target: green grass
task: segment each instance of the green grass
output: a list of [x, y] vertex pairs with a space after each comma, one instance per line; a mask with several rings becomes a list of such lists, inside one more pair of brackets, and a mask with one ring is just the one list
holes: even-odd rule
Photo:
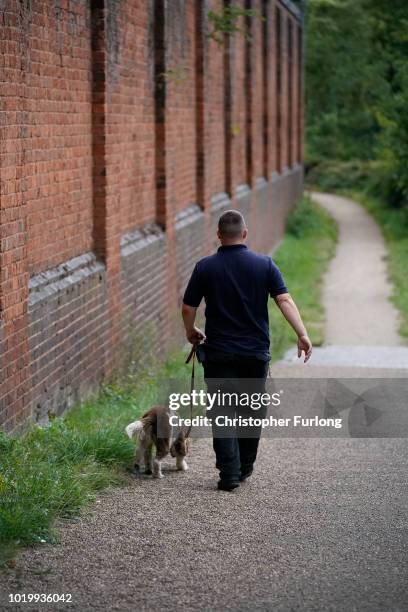
[[160, 377], [185, 378], [187, 389], [190, 370], [184, 363], [182, 354], [177, 359], [170, 356], [166, 363], [157, 365], [134, 377], [130, 375], [119, 381], [103, 385], [99, 392], [74, 408], [64, 418], [55, 418], [47, 428], [33, 426], [21, 437], [10, 437], [0, 432], [0, 566], [12, 557], [18, 547], [43, 542], [52, 542], [58, 538], [53, 526], [57, 518], [71, 518], [78, 515], [81, 508], [94, 500], [97, 492], [107, 487], [124, 484], [127, 479], [125, 467], [131, 465], [135, 444], [124, 435], [124, 427], [150, 406], [156, 397], [156, 382]]
[[[273, 258], [281, 270], [290, 293], [297, 304], [312, 341], [315, 346], [321, 345], [324, 339], [323, 334], [324, 312], [321, 302], [321, 294], [322, 276], [334, 254], [337, 237], [337, 225], [330, 215], [307, 197], [303, 197], [297, 206], [290, 214], [287, 221], [286, 231], [283, 242], [275, 253]], [[291, 327], [287, 324], [275, 303], [271, 300], [269, 308], [271, 335], [271, 347], [272, 357], [274, 361], [280, 358], [285, 350], [295, 344], [297, 339]]]
[[[158, 363], [150, 362], [145, 371], [126, 375], [117, 380], [102, 385], [100, 391], [75, 407], [63, 417], [55, 418], [48, 427], [42, 428], [33, 425], [22, 437], [13, 438], [0, 433], [0, 565], [11, 558], [18, 547], [56, 540], [58, 536], [54, 528], [56, 518], [71, 518], [77, 516], [82, 508], [94, 500], [98, 491], [107, 487], [121, 485], [127, 481], [126, 467], [131, 465], [135, 444], [124, 435], [124, 427], [155, 402], [160, 379], [176, 379], [185, 381], [185, 390], [189, 388], [190, 367], [184, 364], [185, 355], [179, 351], [169, 354], [166, 362]], [[303, 198], [288, 220], [288, 232], [274, 258], [282, 270], [290, 291], [296, 300], [315, 344], [322, 342], [321, 326], [323, 313], [320, 303], [320, 278], [333, 252], [336, 238], [336, 225], [320, 207]], [[281, 356], [283, 351], [295, 341], [293, 333], [274, 303], [271, 301], [271, 321], [274, 358]], [[202, 378], [202, 369], [198, 368], [197, 376]]]

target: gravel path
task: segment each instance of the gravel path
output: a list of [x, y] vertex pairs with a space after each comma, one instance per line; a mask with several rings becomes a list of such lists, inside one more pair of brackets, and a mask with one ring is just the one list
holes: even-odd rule
[[[274, 439], [262, 438], [256, 472], [250, 480], [231, 494], [215, 490], [217, 478], [210, 439], [195, 440], [188, 473], [180, 474], [168, 462], [164, 480], [156, 481], [147, 477], [131, 478], [127, 487], [102, 493], [97, 503], [78, 520], [59, 523], [60, 545], [44, 545], [22, 552], [14, 568], [0, 574], [0, 610], [109, 610], [224, 611], [253, 611], [392, 612], [408, 610], [407, 563], [407, 445], [405, 439]], [[385, 277], [383, 242], [377, 228], [357, 204], [329, 195], [313, 194], [334, 215], [340, 224], [340, 243], [327, 278], [326, 293], [328, 342], [347, 346], [321, 347], [315, 364], [293, 365], [293, 351], [273, 369], [273, 376], [353, 377], [407, 376], [407, 354], [392, 351], [400, 342], [396, 332], [396, 313], [387, 299], [390, 290]], [[72, 604], [8, 605], [8, 593], [45, 593], [72, 593]], [[353, 344], [362, 345], [353, 356]], [[373, 344], [389, 347], [372, 350]]]
[[[103, 494], [89, 516], [63, 525], [60, 546], [45, 545], [21, 554], [14, 569], [1, 576], [0, 610], [119, 610], [292, 611], [299, 610], [388, 612], [408, 609], [406, 517], [407, 454], [405, 440], [274, 440], [262, 439], [257, 473], [238, 491], [227, 493], [214, 490], [215, 477], [210, 440], [196, 440], [190, 470], [185, 475], [169, 471], [161, 482], [143, 478], [133, 480], [128, 487]], [[33, 606], [28, 604], [6, 605], [10, 593], [72, 593], [73, 604]]]

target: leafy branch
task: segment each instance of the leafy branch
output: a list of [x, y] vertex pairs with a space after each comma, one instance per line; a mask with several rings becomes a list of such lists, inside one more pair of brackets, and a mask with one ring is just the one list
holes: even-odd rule
[[[207, 36], [215, 40], [218, 44], [222, 44], [224, 39], [225, 34], [230, 35], [241, 34], [247, 41], [252, 42], [252, 37], [247, 23], [247, 19], [257, 17], [264, 21], [266, 17], [263, 17], [258, 9], [245, 9], [240, 6], [231, 4], [233, 5], [224, 6], [220, 12], [208, 11], [207, 16], [212, 28], [210, 32]], [[239, 24], [242, 17], [245, 18], [243, 28]]]
[[164, 72], [158, 74], [158, 78], [165, 81], [169, 81], [174, 82], [177, 86], [184, 82], [187, 78], [187, 70], [185, 66], [179, 65], [173, 68], [169, 68]]

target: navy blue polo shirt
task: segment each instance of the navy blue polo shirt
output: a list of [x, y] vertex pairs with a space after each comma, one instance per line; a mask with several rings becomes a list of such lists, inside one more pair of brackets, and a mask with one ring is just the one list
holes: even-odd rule
[[183, 302], [192, 307], [198, 307], [204, 297], [206, 306], [205, 311], [205, 338], [204, 346], [215, 350], [245, 356], [251, 356], [266, 360], [270, 359], [269, 321], [267, 304], [269, 298], [288, 292], [280, 270], [270, 257], [253, 252], [244, 244], [220, 246], [215, 254], [203, 258], [196, 264], [184, 295]]

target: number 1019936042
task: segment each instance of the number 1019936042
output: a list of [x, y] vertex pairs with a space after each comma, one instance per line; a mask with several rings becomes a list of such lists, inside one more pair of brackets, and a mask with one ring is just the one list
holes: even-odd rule
[[72, 603], [72, 594], [68, 593], [63, 594], [53, 593], [9, 593], [9, 603], [59, 603], [57, 602], [66, 603]]

